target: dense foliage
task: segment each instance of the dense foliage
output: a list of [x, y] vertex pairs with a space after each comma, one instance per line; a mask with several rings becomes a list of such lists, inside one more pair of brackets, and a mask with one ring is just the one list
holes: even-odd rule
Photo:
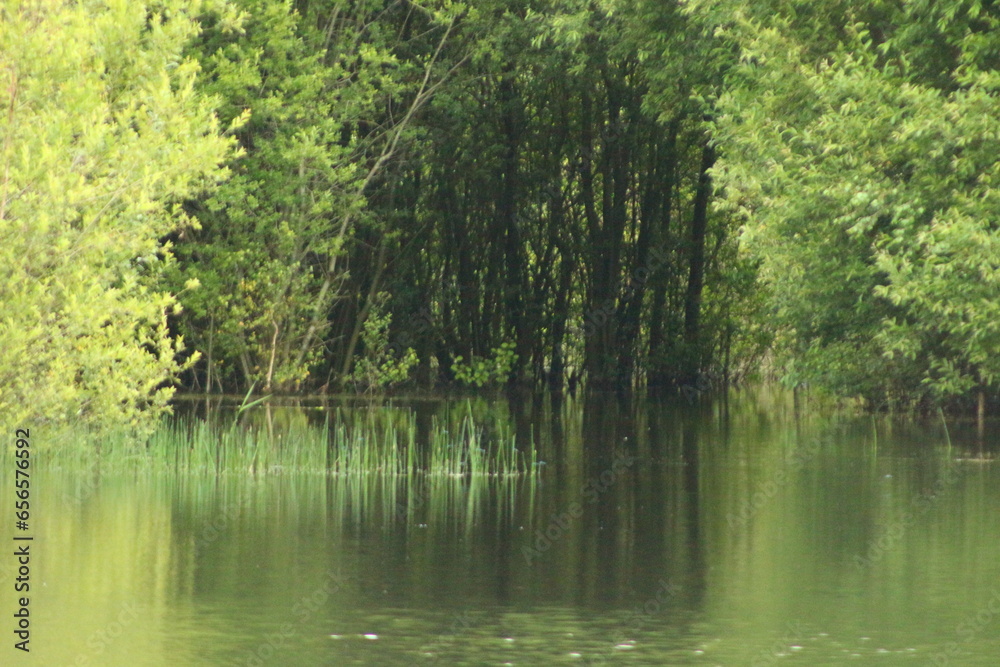
[[1000, 137], [996, 129], [1000, 111], [1000, 11], [990, 3], [705, 2], [697, 9], [741, 54], [719, 103], [718, 142], [727, 148], [718, 173], [732, 211], [742, 214], [749, 246], [762, 258], [765, 275], [774, 288], [774, 309], [783, 337], [776, 349], [785, 357], [791, 380], [820, 383], [847, 395], [860, 394], [874, 404], [938, 400], [978, 393], [995, 395], [1000, 374], [1000, 232], [997, 179], [1000, 168]]
[[[386, 168], [411, 124], [412, 115], [426, 102], [435, 59], [432, 51], [426, 64], [398, 56], [414, 39], [397, 34], [397, 29], [431, 34], [431, 41], [446, 42], [455, 18], [449, 11], [365, 2], [346, 4], [339, 2], [292, 3], [269, 0], [233, 0], [245, 18], [240, 33], [228, 32], [215, 14], [204, 16], [204, 30], [190, 50], [203, 64], [202, 90], [218, 98], [223, 122], [250, 113], [238, 136], [246, 157], [233, 164], [234, 176], [209, 198], [188, 202], [203, 226], [178, 242], [176, 286], [196, 277], [203, 287], [183, 299], [187, 311], [178, 326], [205, 356], [191, 381], [207, 387], [238, 388], [256, 382], [268, 388], [316, 387], [306, 379], [326, 357], [332, 307], [346, 296], [346, 245], [354, 240], [357, 225], [376, 222], [365, 208], [366, 187]], [[366, 313], [357, 319], [351, 341], [359, 338]]]
[[142, 425], [163, 408], [173, 389], [163, 384], [184, 368], [176, 356], [184, 341], [167, 330], [167, 315], [177, 309], [177, 300], [157, 281], [170, 256], [160, 237], [192, 223], [177, 206], [181, 200], [195, 197], [224, 176], [223, 161], [233, 154], [231, 142], [223, 137], [209, 101], [194, 89], [199, 64], [181, 52], [198, 27], [188, 13], [191, 3], [169, 0], [149, 3], [121, 2], [7, 2], [0, 5], [0, 105], [3, 119], [0, 140], [0, 421], [23, 424], [25, 419]]
[[[218, 38], [210, 21], [196, 47], [208, 75], [203, 86], [224, 100], [223, 121], [251, 108], [251, 118], [239, 135], [248, 156], [234, 165], [235, 176], [211, 198], [192, 205], [204, 227], [178, 244], [177, 286], [195, 276], [204, 288], [183, 298], [187, 308], [178, 328], [206, 354], [186, 379], [193, 387], [238, 389], [255, 382], [291, 389], [349, 383], [364, 387], [399, 384], [417, 359], [417, 381], [468, 384], [561, 384], [568, 378], [606, 386], [691, 383], [708, 368], [735, 375], [745, 372], [763, 349], [767, 333], [750, 316], [761, 307], [753, 262], [738, 254], [733, 218], [711, 212], [711, 168], [716, 157], [706, 120], [710, 103], [694, 98], [720, 83], [720, 68], [679, 56], [708, 50], [672, 4], [488, 1], [436, 8], [399, 3], [266, 3], [237, 1], [248, 15], [246, 35]], [[378, 336], [366, 335], [366, 321], [391, 315]]]
[[999, 10], [974, 0], [951, 3], [760, 0], [496, 0], [411, 2], [407, 0], [46, 1], [3, 3], [0, 38], [2, 292], [0, 298], [0, 414], [17, 421], [31, 416], [142, 424], [166, 404], [175, 382], [197, 391], [313, 390], [344, 386], [373, 391], [410, 382], [422, 384], [705, 388], [753, 373], [770, 347], [786, 380], [816, 384], [879, 404], [995, 396], [1000, 368], [1000, 240], [997, 221]]

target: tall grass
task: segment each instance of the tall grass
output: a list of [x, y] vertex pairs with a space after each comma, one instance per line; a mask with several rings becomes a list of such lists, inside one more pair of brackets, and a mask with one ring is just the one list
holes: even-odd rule
[[420, 434], [415, 413], [409, 410], [380, 408], [338, 409], [328, 412], [319, 424], [300, 411], [276, 426], [273, 414], [258, 408], [237, 413], [237, 419], [177, 417], [167, 418], [151, 435], [139, 442], [125, 433], [104, 436], [97, 442], [85, 437], [53, 447], [47, 454], [50, 464], [69, 468], [90, 466], [97, 457], [103, 468], [128, 467], [222, 474], [318, 473], [341, 476], [377, 476], [411, 478], [422, 476], [463, 478], [535, 476], [536, 453], [533, 443], [519, 448], [506, 424], [498, 421], [488, 429], [475, 421], [470, 410], [462, 415], [458, 410], [430, 418], [430, 427]]

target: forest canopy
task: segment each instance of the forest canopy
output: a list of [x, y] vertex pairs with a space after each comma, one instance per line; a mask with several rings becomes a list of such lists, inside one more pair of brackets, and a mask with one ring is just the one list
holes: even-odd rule
[[176, 389], [201, 392], [383, 390], [402, 385], [657, 388], [720, 386], [770, 374], [865, 400], [870, 407], [996, 400], [1000, 360], [1000, 248], [997, 215], [999, 11], [990, 3], [600, 0], [277, 1], [243, 0], [130, 2], [41, 0], [0, 4], [0, 228], [3, 278], [0, 299], [0, 410], [4, 419], [150, 424]]

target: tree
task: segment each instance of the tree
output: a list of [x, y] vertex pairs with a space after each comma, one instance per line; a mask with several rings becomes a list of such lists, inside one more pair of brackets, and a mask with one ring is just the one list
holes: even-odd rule
[[407, 158], [368, 195], [369, 207], [388, 224], [365, 241], [372, 247], [388, 240], [392, 264], [363, 274], [367, 249], [351, 256], [358, 291], [374, 276], [392, 293], [393, 338], [415, 344], [427, 380], [436, 359], [439, 378], [448, 382], [467, 377], [465, 364], [500, 358], [494, 351], [513, 346], [514, 362], [503, 381], [516, 384], [562, 383], [583, 374], [592, 386], [677, 385], [724, 363], [727, 350], [742, 348], [745, 300], [754, 298], [753, 263], [739, 254], [731, 217], [712, 212], [711, 162], [714, 155], [704, 118], [712, 103], [695, 98], [722, 81], [718, 66], [705, 67], [699, 58], [711, 52], [711, 39], [688, 28], [675, 3], [626, 1], [594, 3], [575, 0], [538, 4], [516, 0], [482, 0], [462, 19], [450, 57], [465, 62], [418, 118], [419, 133]]
[[[192, 379], [205, 387], [245, 387], [257, 382], [266, 388], [293, 389], [302, 386], [321, 362], [332, 357], [331, 323], [338, 321], [332, 312], [340, 301], [353, 299], [345, 253], [357, 227], [373, 221], [366, 207], [367, 191], [392, 161], [410, 129], [411, 119], [438, 86], [437, 55], [449, 38], [457, 10], [408, 7], [369, 2], [354, 3], [239, 0], [235, 3], [245, 14], [245, 30], [238, 34], [225, 30], [214, 15], [205, 15], [206, 29], [193, 51], [204, 64], [203, 90], [224, 100], [220, 113], [224, 120], [250, 114], [237, 136], [247, 156], [233, 165], [234, 177], [210, 197], [188, 203], [203, 225], [178, 243], [179, 264], [172, 284], [196, 278], [204, 288], [183, 296], [186, 312], [178, 327], [204, 354], [204, 362]], [[406, 33], [418, 30], [431, 34], [430, 51], [409, 60], [399, 55], [407, 46]], [[362, 331], [365, 312], [350, 318], [349, 358]]]
[[889, 401], [921, 402], [996, 389], [1000, 360], [1000, 227], [996, 219], [999, 144], [995, 128], [1000, 110], [997, 24], [1000, 14], [993, 5], [974, 1], [952, 3], [819, 3], [806, 8], [794, 2], [747, 3], [697, 2], [693, 9], [740, 49], [740, 63], [730, 76], [717, 125], [724, 152], [717, 172], [730, 209], [744, 215], [747, 239], [760, 258], [775, 296], [774, 311], [781, 328], [788, 379], [822, 384], [844, 395], [861, 395], [877, 406]]
[[6, 424], [33, 425], [64, 422], [143, 429], [163, 410], [174, 389], [166, 384], [183, 366], [176, 357], [184, 342], [168, 335], [166, 318], [178, 309], [174, 296], [155, 286], [158, 275], [171, 261], [170, 247], [158, 239], [192, 224], [177, 203], [213, 186], [227, 174], [221, 163], [232, 154], [232, 142], [220, 134], [211, 101], [194, 89], [198, 63], [182, 56], [183, 47], [199, 30], [191, 15], [199, 3], [165, 0], [157, 2], [5, 2], [0, 9], [0, 127], [0, 305], [0, 416]]

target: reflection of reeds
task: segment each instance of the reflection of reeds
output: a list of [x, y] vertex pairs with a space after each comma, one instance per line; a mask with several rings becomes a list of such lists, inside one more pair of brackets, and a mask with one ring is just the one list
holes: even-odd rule
[[126, 435], [103, 437], [96, 446], [85, 437], [72, 444], [55, 447], [47, 454], [65, 468], [89, 468], [97, 459], [103, 469], [136, 466], [188, 472], [259, 474], [302, 472], [354, 477], [371, 476], [392, 478], [447, 477], [458, 479], [523, 476], [534, 477], [536, 458], [533, 443], [523, 451], [517, 447], [508, 427], [499, 421], [489, 433], [473, 419], [471, 411], [463, 415], [452, 412], [431, 419], [428, 431], [419, 438], [416, 418], [412, 411], [379, 409], [337, 410], [329, 414], [321, 425], [293, 416], [277, 428], [270, 414], [265, 423], [246, 419], [242, 423], [221, 419], [174, 418], [167, 420], [141, 445]]
[[429, 530], [430, 534], [466, 532], [490, 516], [513, 516], [520, 494], [531, 492], [534, 479], [509, 477], [479, 477], [417, 476], [391, 477], [367, 475], [333, 477], [327, 489], [331, 506], [339, 509], [333, 514], [335, 523], [341, 527], [348, 525], [359, 527], [381, 526], [387, 529], [401, 525], [413, 530]]
[[518, 450], [513, 438], [504, 427], [488, 439], [469, 414], [457, 421], [433, 419], [426, 443], [418, 443], [416, 424], [412, 418], [399, 420], [399, 412], [389, 418], [369, 412], [365, 414], [352, 413], [328, 430], [328, 450], [326, 470], [334, 474], [359, 475], [383, 475], [409, 477], [420, 475], [459, 477], [533, 475], [536, 470], [534, 447], [527, 453]]

